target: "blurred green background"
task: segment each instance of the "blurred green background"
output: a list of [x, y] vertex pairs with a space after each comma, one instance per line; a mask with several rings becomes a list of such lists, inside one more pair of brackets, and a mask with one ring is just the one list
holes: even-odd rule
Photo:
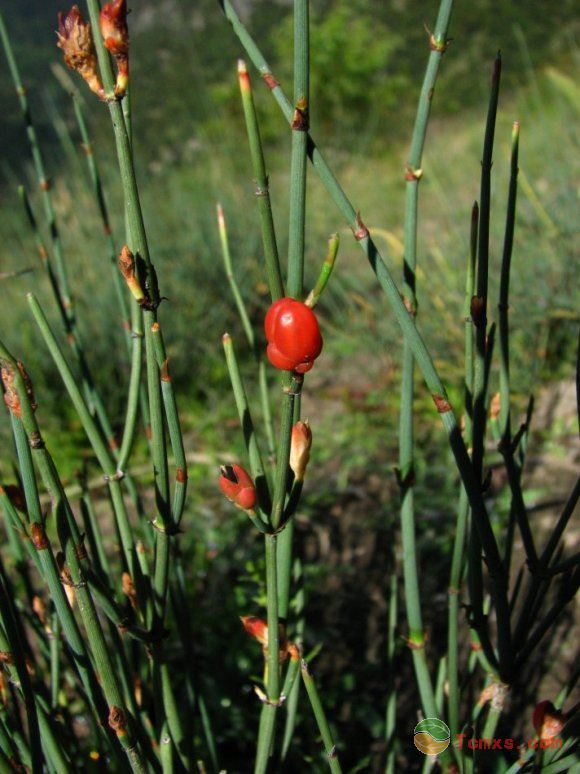
[[[252, 746], [253, 731], [244, 714], [256, 711], [247, 675], [259, 669], [259, 657], [237, 629], [236, 615], [253, 613], [262, 601], [260, 545], [217, 496], [213, 464], [242, 452], [221, 346], [221, 334], [228, 329], [236, 340], [250, 388], [255, 387], [252, 367], [222, 268], [214, 203], [224, 205], [237, 275], [259, 333], [267, 304], [261, 260], [261, 243], [236, 75], [236, 60], [243, 52], [215, 1], [134, 0], [130, 20], [135, 152], [150, 242], [165, 301], [161, 310], [186, 430], [187, 453], [195, 455], [185, 548], [191, 558], [191, 578], [203, 640], [199, 646], [202, 671], [214, 687], [210, 698], [221, 744], [234, 757]], [[461, 405], [462, 305], [471, 205], [478, 196], [480, 157], [492, 59], [502, 49], [504, 73], [494, 162], [490, 294], [497, 294], [512, 122], [521, 121], [520, 186], [512, 278], [513, 379], [516, 409], [523, 408], [530, 390], [549, 395], [572, 378], [578, 323], [578, 120], [580, 112], [578, 21], [573, 0], [558, 2], [458, 2], [434, 100], [421, 186], [418, 292], [421, 328], [457, 404]], [[360, 252], [315, 177], [309, 176], [307, 228], [307, 278], [314, 281], [330, 232], [342, 237], [336, 272], [319, 308], [326, 350], [308, 379], [303, 411], [314, 427], [315, 449], [298, 530], [299, 541], [307, 560], [307, 641], [324, 644], [319, 667], [327, 702], [351, 764], [379, 755], [384, 693], [384, 605], [397, 509], [395, 476], [400, 337], [385, 300]], [[428, 47], [425, 26], [433, 26], [438, 3], [415, 0], [312, 2], [312, 131], [395, 272], [400, 277], [405, 156]], [[105, 243], [88, 181], [68, 89], [73, 82], [83, 96], [119, 247], [123, 242], [122, 208], [108, 113], [62, 65], [54, 34], [60, 2], [4, 0], [3, 11], [22, 71], [49, 170], [83, 338], [116, 425], [122, 420], [128, 367]], [[0, 198], [0, 273], [31, 267], [32, 273], [1, 281], [0, 335], [31, 370], [40, 406], [39, 414], [66, 480], [71, 480], [86, 453], [83, 435], [28, 313], [24, 293], [34, 289], [50, 313], [50, 295], [17, 195], [17, 184], [25, 183], [38, 214], [41, 210], [17, 102], [4, 60], [0, 56]], [[438, 611], [443, 612], [457, 483], [426, 393], [418, 386], [418, 487], [419, 538], [435, 660]], [[281, 256], [287, 245], [289, 131], [269, 94], [254, 75], [255, 95], [264, 138]], [[291, 92], [292, 33], [289, 2], [236, 3], [284, 86]], [[533, 436], [538, 451], [575, 432], [569, 413], [554, 411]], [[507, 506], [499, 496], [493, 507], [499, 519]], [[539, 499], [548, 491], [545, 479], [532, 492]], [[4, 454], [0, 474], [10, 474], [10, 458]], [[414, 712], [416, 699], [407, 687], [408, 712]], [[145, 444], [142, 438], [134, 459], [137, 467]], [[7, 438], [7, 422], [1, 419], [1, 438]]]

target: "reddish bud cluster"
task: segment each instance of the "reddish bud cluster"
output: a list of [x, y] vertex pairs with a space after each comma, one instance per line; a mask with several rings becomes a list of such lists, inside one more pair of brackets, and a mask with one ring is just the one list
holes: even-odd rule
[[90, 24], [85, 21], [77, 5], [74, 5], [68, 13], [59, 13], [58, 18], [57, 45], [63, 52], [66, 65], [80, 74], [94, 93], [103, 98], [104, 90], [98, 74], [95, 48]]
[[257, 497], [254, 482], [246, 471], [240, 466], [236, 464], [234, 465], [225, 465], [220, 468], [220, 474], [219, 484], [222, 491], [227, 498], [237, 506], [244, 510], [252, 510], [255, 506]]
[[265, 332], [268, 343], [267, 352], [268, 359], [275, 368], [303, 374], [309, 371], [322, 350], [323, 342], [317, 319], [313, 311], [305, 304], [294, 299], [286, 297], [278, 300], [270, 308], [265, 319]]
[[129, 48], [129, 40], [127, 22], [127, 11], [126, 0], [113, 0], [113, 2], [108, 3], [103, 6], [100, 13], [100, 26], [105, 46], [114, 57], [122, 56], [126, 56]]

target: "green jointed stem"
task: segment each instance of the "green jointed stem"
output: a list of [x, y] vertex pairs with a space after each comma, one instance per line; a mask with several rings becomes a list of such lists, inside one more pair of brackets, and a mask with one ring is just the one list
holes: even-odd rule
[[277, 535], [264, 535], [265, 544], [268, 640], [267, 657], [267, 679], [266, 683], [267, 701], [262, 707], [254, 773], [259, 774], [266, 772], [274, 738], [277, 710], [280, 703], [280, 672], [279, 653], [280, 647], [277, 592], [277, 566], [276, 562], [277, 542]]
[[[399, 425], [399, 473], [401, 493], [401, 533], [403, 552], [403, 565], [405, 604], [409, 629], [409, 641], [423, 709], [426, 717], [438, 717], [434, 692], [426, 657], [419, 584], [415, 535], [414, 490], [414, 429], [413, 424], [414, 372], [414, 356], [409, 340], [405, 339], [403, 349], [400, 420]], [[422, 176], [421, 164], [432, 98], [441, 60], [447, 44], [447, 34], [452, 6], [452, 0], [442, 0], [434, 32], [430, 42], [431, 49], [417, 108], [405, 178], [406, 186], [404, 232], [403, 299], [409, 323], [414, 327], [414, 319], [417, 312], [416, 283], [418, 199], [419, 182]], [[361, 237], [366, 231], [361, 223], [360, 230]]]
[[331, 772], [338, 774], [342, 771], [341, 767], [332, 735], [321, 700], [318, 693], [315, 682], [310, 672], [306, 661], [302, 659], [301, 666], [301, 673], [307, 693], [322, 739]]
[[239, 288], [233, 269], [226, 223], [222, 207], [218, 202], [217, 211], [218, 227], [225, 271], [249, 345], [253, 351], [258, 367], [261, 405], [268, 449], [268, 456], [271, 461], [275, 461], [275, 442], [273, 429], [266, 369], [262, 353], [258, 347], [254, 333], [243, 297]]
[[[300, 686], [300, 680], [293, 680], [291, 687], [286, 687], [286, 683], [290, 678], [290, 669], [299, 668], [299, 661], [295, 668], [291, 660], [283, 689], [286, 699], [284, 705], [286, 712], [286, 716], [280, 754], [281, 761], [285, 761], [291, 742], [296, 724]], [[298, 648], [302, 648], [305, 625], [304, 611], [305, 603], [304, 576], [302, 562], [299, 557], [295, 557], [293, 562], [292, 575], [295, 590], [295, 595], [292, 601], [292, 608], [294, 615], [294, 631], [293, 640]], [[278, 574], [280, 579], [281, 573], [279, 568]], [[291, 521], [289, 527], [295, 522]]]
[[173, 502], [171, 513], [171, 521], [167, 526], [172, 530], [178, 526], [182, 516], [186, 497], [188, 476], [186, 457], [180, 425], [175, 393], [173, 389], [172, 380], [169, 370], [169, 363], [163, 339], [162, 331], [159, 323], [154, 323], [152, 330], [154, 347], [161, 376], [161, 385], [163, 401], [169, 436], [176, 468]]
[[250, 80], [245, 63], [240, 59], [238, 66], [240, 88], [256, 188], [255, 192], [257, 199], [260, 218], [266, 270], [272, 302], [284, 296], [284, 287], [282, 278], [274, 225], [269, 190], [269, 181], [266, 169], [258, 122], [255, 108]]
[[292, 132], [292, 145], [290, 179], [289, 233], [288, 258], [287, 292], [290, 297], [302, 300], [303, 293], [304, 273], [307, 155], [309, 104], [309, 0], [294, 0], [294, 111], [291, 124]]
[[385, 768], [385, 774], [395, 774], [395, 763], [396, 715], [396, 701], [397, 697], [395, 683], [395, 661], [398, 606], [397, 602], [398, 584], [396, 573], [392, 573], [390, 583], [387, 640], [387, 664], [388, 674], [385, 726], [386, 759]]
[[[308, 152], [314, 168], [340, 211], [355, 233], [357, 239], [386, 295], [404, 335], [409, 341], [416, 361], [422, 372], [428, 388], [434, 397], [455, 458], [457, 467], [467, 492], [477, 525], [481, 532], [482, 541], [490, 573], [494, 597], [507, 601], [505, 572], [482, 496], [480, 485], [473, 473], [473, 469], [455, 417], [447, 398], [445, 389], [423, 340], [407, 311], [390, 271], [384, 262], [376, 245], [368, 233], [313, 140], [309, 137]], [[229, 0], [219, 0], [221, 6], [252, 61], [271, 87], [272, 93], [288, 121], [292, 121], [292, 106], [275, 80], [267, 63], [235, 12]]]
[[227, 279], [235, 301], [237, 310], [240, 317], [249, 346], [254, 350], [256, 346], [255, 335], [249, 317], [245, 303], [234, 274], [229, 243], [226, 223], [222, 206], [218, 203], [216, 206], [218, 226], [222, 256]]
[[93, 146], [89, 134], [81, 102], [73, 93], [71, 97], [82, 141], [82, 147], [85, 155], [94, 196], [102, 223], [104, 235], [108, 244], [109, 256], [115, 289], [123, 322], [128, 334], [130, 314], [124, 285], [117, 266], [117, 252], [113, 236], [100, 173], [95, 158]]
[[[283, 518], [288, 521], [283, 529], [279, 534], [278, 541], [277, 561], [278, 569], [278, 609], [280, 618], [286, 623], [290, 604], [290, 594], [293, 558], [292, 557], [292, 550], [295, 520], [289, 514], [285, 513]], [[294, 483], [292, 491], [302, 491], [302, 484]], [[290, 503], [291, 496], [287, 499]]]

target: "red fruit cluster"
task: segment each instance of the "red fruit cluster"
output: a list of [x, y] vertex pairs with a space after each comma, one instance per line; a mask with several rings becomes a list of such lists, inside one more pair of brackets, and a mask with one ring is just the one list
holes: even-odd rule
[[270, 308], [265, 319], [265, 333], [268, 344], [267, 355], [270, 362], [277, 369], [296, 372], [302, 374], [309, 371], [322, 350], [323, 342], [316, 316], [310, 307], [292, 298], [287, 297], [278, 300]]

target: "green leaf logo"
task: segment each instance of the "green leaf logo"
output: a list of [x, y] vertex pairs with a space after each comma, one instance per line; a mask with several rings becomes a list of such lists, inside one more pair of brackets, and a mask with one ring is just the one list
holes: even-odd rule
[[414, 743], [418, 750], [427, 755], [436, 755], [444, 751], [448, 746], [450, 742], [450, 729], [444, 722], [436, 718], [425, 718], [416, 725], [414, 732]]

